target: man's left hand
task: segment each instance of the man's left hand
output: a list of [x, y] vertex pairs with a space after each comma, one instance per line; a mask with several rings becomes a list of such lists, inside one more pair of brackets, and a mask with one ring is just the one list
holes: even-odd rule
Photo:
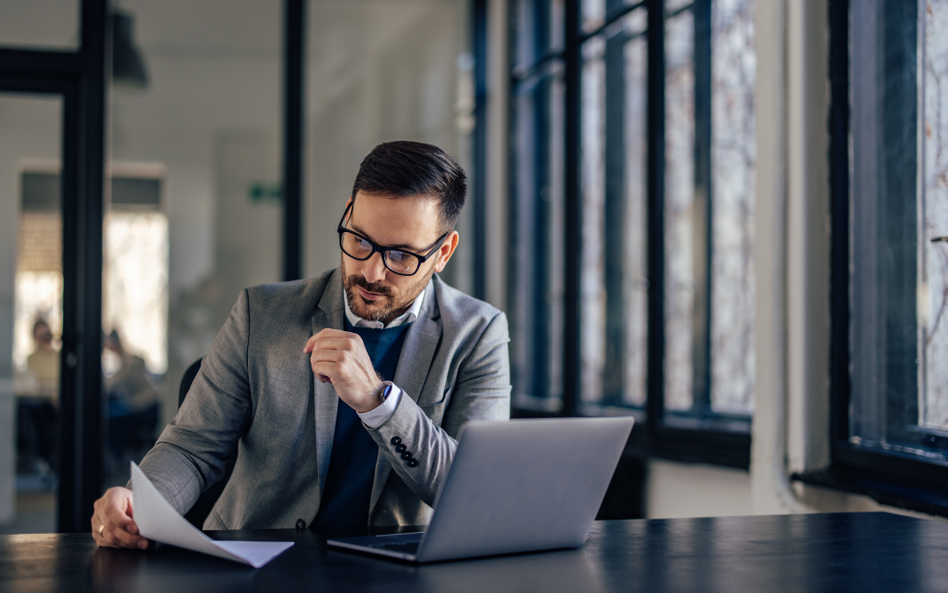
[[340, 398], [358, 413], [364, 413], [373, 409], [380, 404], [378, 395], [382, 387], [382, 382], [375, 371], [361, 338], [357, 334], [329, 328], [322, 330], [310, 338], [304, 348], [304, 353], [310, 353], [311, 367], [316, 377], [322, 382], [331, 382]]

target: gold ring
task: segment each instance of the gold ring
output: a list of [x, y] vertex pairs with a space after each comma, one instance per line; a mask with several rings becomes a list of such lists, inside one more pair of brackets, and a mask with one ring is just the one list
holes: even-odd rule
[[101, 524], [98, 530], [98, 534], [101, 536], [103, 534], [104, 528], [104, 523], [102, 526]]

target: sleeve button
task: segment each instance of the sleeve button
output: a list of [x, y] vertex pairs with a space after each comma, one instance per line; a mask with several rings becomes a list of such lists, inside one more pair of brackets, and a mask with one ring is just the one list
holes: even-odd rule
[[401, 453], [401, 458], [406, 461], [412, 459], [412, 457], [411, 453], [406, 451]]
[[419, 462], [414, 458], [412, 458], [407, 461], [407, 465], [409, 468], [413, 468], [417, 466]]
[[392, 437], [391, 441], [390, 441], [392, 445], [399, 445], [402, 441], [401, 437], [396, 436]]
[[395, 448], [395, 452], [401, 453], [405, 452], [407, 450], [407, 446], [403, 444], [398, 444]]

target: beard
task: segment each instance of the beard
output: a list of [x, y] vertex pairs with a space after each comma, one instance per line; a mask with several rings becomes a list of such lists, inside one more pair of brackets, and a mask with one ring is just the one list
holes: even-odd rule
[[[356, 274], [348, 275], [346, 268], [346, 256], [343, 254], [341, 264], [345, 293], [350, 308], [355, 315], [366, 320], [380, 322], [387, 322], [401, 315], [410, 308], [412, 304], [427, 285], [434, 272], [434, 265], [425, 274], [419, 275], [418, 281], [410, 285], [404, 290], [400, 290], [392, 286], [379, 282], [369, 283], [363, 276]], [[384, 296], [374, 301], [366, 301], [356, 289], [361, 288], [367, 291]]]

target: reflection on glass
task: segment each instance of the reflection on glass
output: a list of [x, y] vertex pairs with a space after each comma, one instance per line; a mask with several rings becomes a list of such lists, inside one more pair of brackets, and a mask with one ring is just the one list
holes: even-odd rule
[[523, 83], [515, 90], [517, 141], [513, 173], [517, 198], [513, 221], [513, 250], [509, 264], [512, 270], [510, 319], [512, 379], [515, 407], [556, 410], [562, 406], [562, 326], [564, 287], [562, 253], [564, 220], [563, 155], [563, 89], [561, 64], [557, 62], [537, 78]]
[[582, 29], [587, 32], [591, 31], [602, 25], [605, 21], [607, 0], [582, 0]]
[[[926, 417], [925, 366], [942, 365], [925, 354], [938, 353], [937, 336], [927, 347], [922, 347], [927, 336], [940, 334], [937, 319], [944, 286], [939, 276], [941, 243], [931, 243], [930, 239], [945, 234], [939, 227], [944, 224], [938, 201], [944, 201], [944, 188], [938, 180], [938, 161], [931, 159], [930, 149], [944, 138], [945, 125], [937, 116], [940, 106], [933, 105], [927, 87], [925, 55], [945, 42], [936, 41], [935, 47], [924, 47], [934, 12], [923, 22], [920, 11], [936, 3], [890, 3], [879, 0], [853, 3], [850, 8], [851, 35], [850, 84], [850, 237], [849, 273], [851, 402], [850, 411], [851, 442], [864, 447], [914, 451], [942, 445], [919, 427], [919, 420], [938, 422], [933, 414]], [[931, 291], [924, 289], [926, 271]]]
[[[585, 32], [592, 32], [605, 24], [607, 19], [613, 18], [632, 7], [641, 4], [641, 0], [582, 0], [582, 30]], [[646, 18], [646, 11], [644, 9], [633, 11], [633, 13], [640, 13], [642, 19]], [[628, 17], [627, 15], [620, 18], [620, 21]], [[686, 4], [690, 4], [691, 0], [687, 0]]]
[[[107, 426], [107, 471], [123, 477], [127, 472], [128, 458], [138, 460], [153, 444], [157, 436], [162, 405], [160, 387], [167, 368], [167, 325], [168, 231], [167, 218], [162, 212], [148, 211], [147, 207], [139, 206], [143, 211], [114, 211], [107, 214], [104, 224], [104, 258], [103, 325], [107, 334], [103, 343], [103, 364]], [[113, 209], [117, 201], [121, 203], [123, 184], [113, 183]]]
[[515, 63], [517, 71], [531, 68], [546, 55], [562, 51], [564, 47], [564, 34], [565, 0], [518, 0], [512, 13], [517, 31], [515, 51]]
[[695, 293], [694, 262], [694, 223], [695, 174], [694, 169], [695, 113], [694, 91], [695, 87], [693, 55], [694, 37], [694, 20], [691, 11], [686, 11], [666, 21], [666, 104], [665, 247], [666, 251], [665, 274], [665, 405], [668, 410], [677, 411], [690, 409], [692, 405], [692, 358], [693, 340], [692, 329]]
[[150, 373], [163, 376], [167, 369], [167, 323], [168, 225], [167, 218], [162, 212], [112, 212], [106, 218], [104, 228], [104, 248], [105, 254], [104, 271], [105, 281], [103, 325], [110, 331], [117, 331], [122, 337], [125, 348], [140, 353]]
[[627, 307], [625, 326], [625, 367], [624, 378], [626, 387], [623, 391], [624, 403], [640, 407], [645, 406], [646, 394], [647, 344], [647, 228], [646, 189], [646, 120], [647, 44], [644, 36], [646, 16], [646, 10], [636, 10], [625, 18], [626, 30], [631, 39], [625, 44], [625, 159], [623, 165], [625, 173], [626, 208], [624, 226], [627, 230], [623, 247], [625, 256], [622, 279]]
[[583, 46], [584, 65], [582, 75], [582, 206], [583, 210], [581, 288], [581, 318], [582, 400], [599, 402], [603, 394], [603, 373], [606, 363], [607, 336], [605, 331], [606, 321], [606, 250], [614, 246], [605, 244], [606, 238], [605, 208], [606, 174], [605, 152], [606, 148], [606, 67], [602, 57], [605, 49], [604, 39], [595, 36]]
[[676, 13], [674, 12], [684, 9], [691, 6], [694, 2], [694, 0], [665, 0], [665, 15]]
[[62, 232], [59, 183], [62, 100], [55, 98], [16, 96], [0, 96], [0, 306], [0, 434], [8, 438], [0, 438], [0, 533], [48, 533], [56, 530], [55, 509], [59, 470], [59, 434], [57, 427], [60, 387], [60, 355], [63, 311]]
[[[645, 173], [645, 97], [647, 46], [644, 36], [645, 10], [636, 10], [619, 20], [615, 27], [607, 27], [604, 35], [591, 38], [584, 46], [582, 125], [583, 132], [582, 173], [584, 217], [582, 287], [582, 400], [588, 404], [643, 407], [646, 395], [646, 342], [647, 320]], [[589, 407], [587, 413], [594, 414], [598, 411]]]
[[753, 330], [754, 318], [754, 293], [752, 253], [756, 149], [755, 134], [754, 90], [756, 71], [756, 58], [754, 50], [753, 0], [720, 0], [712, 3], [712, 129], [711, 168], [713, 195], [712, 236], [711, 352], [712, 370], [711, 404], [714, 411], [748, 414], [753, 410], [754, 366]]
[[925, 29], [921, 36], [922, 69], [922, 94], [923, 109], [919, 116], [922, 135], [922, 157], [923, 175], [919, 208], [921, 213], [920, 245], [923, 253], [920, 263], [921, 293], [919, 312], [919, 327], [923, 358], [920, 368], [920, 425], [926, 428], [948, 430], [948, 325], [948, 242], [931, 242], [932, 238], [948, 236], [948, 90], [943, 83], [948, 77], [948, 0], [929, 0], [921, 5], [922, 17], [919, 25]]

